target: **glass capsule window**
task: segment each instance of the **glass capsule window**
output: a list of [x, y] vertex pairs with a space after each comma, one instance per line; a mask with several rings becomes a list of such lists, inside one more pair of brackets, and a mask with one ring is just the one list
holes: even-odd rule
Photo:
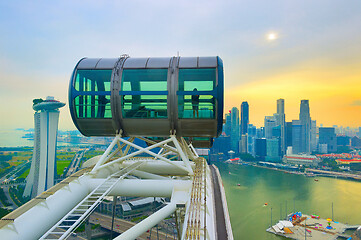
[[77, 70], [77, 72], [75, 82], [75, 90], [82, 92], [84, 91], [88, 92], [89, 91], [95, 91], [99, 92], [106, 91], [110, 91], [110, 85], [112, 70], [108, 69], [110, 70]]
[[120, 94], [121, 96], [122, 114], [123, 118], [167, 118], [167, 98], [168, 94], [167, 87], [167, 81], [168, 69], [124, 69], [122, 75], [122, 81]]
[[178, 118], [215, 118], [215, 108], [216, 96], [215, 92], [216, 80], [216, 68], [210, 68], [208, 69], [180, 69], [178, 82], [179, 86], [178, 97]]
[[110, 96], [87, 95], [79, 95], [81, 96], [77, 96], [74, 100], [74, 104], [77, 118], [112, 118], [110, 102]]
[[111, 112], [110, 101], [110, 85], [112, 70], [77, 70], [76, 77], [74, 85], [75, 90], [81, 95], [75, 97], [74, 102], [77, 118], [112, 118]]

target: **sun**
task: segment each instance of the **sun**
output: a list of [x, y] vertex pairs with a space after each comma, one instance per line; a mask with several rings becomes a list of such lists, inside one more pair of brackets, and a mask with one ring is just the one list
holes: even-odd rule
[[272, 33], [267, 34], [267, 38], [269, 41], [273, 41], [277, 39], [278, 37], [276, 33], [272, 32]]

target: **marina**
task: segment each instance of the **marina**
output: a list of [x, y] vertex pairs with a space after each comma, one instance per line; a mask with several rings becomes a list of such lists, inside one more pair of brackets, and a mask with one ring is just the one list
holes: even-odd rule
[[344, 233], [348, 230], [355, 230], [361, 226], [357, 225], [348, 225], [340, 222], [334, 221], [329, 218], [325, 219], [321, 218], [317, 215], [308, 215], [297, 212], [288, 215], [288, 220], [281, 220], [276, 224], [268, 228], [266, 231], [273, 234], [287, 238], [300, 240], [309, 238], [316, 239], [324, 240], [347, 239], [353, 239], [351, 235]]

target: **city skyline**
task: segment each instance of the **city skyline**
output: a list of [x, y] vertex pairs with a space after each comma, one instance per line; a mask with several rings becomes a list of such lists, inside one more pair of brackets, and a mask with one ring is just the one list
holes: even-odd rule
[[[339, 125], [357, 127], [361, 124], [357, 117], [361, 115], [361, 87], [359, 83], [361, 55], [361, 16], [359, 12], [361, 2], [357, 1], [342, 2], [321, 0], [317, 2], [311, 1], [294, 2], [282, 1], [275, 2], [263, 1], [257, 3], [250, 1], [202, 1], [198, 2], [184, 1], [178, 3], [158, 1], [146, 2], [72, 2], [68, 1], [56, 2], [30, 3], [25, 1], [0, 3], [1, 10], [0, 25], [3, 31], [0, 47], [0, 77], [1, 81], [0, 100], [10, 104], [3, 104], [0, 108], [0, 114], [8, 117], [1, 120], [0, 129], [32, 128], [32, 114], [29, 102], [37, 96], [55, 95], [61, 102], [67, 102], [67, 90], [71, 73], [76, 62], [83, 57], [116, 57], [125, 52], [132, 57], [167, 56], [197, 56], [220, 55], [224, 61], [225, 77], [225, 112], [246, 100], [252, 108], [249, 113], [249, 121], [260, 127], [265, 115], [272, 115], [275, 111], [274, 101], [280, 98], [285, 99], [286, 122], [297, 118], [300, 99], [310, 99], [311, 116], [325, 126]], [[58, 129], [67, 130], [74, 129], [67, 104], [61, 111]]]

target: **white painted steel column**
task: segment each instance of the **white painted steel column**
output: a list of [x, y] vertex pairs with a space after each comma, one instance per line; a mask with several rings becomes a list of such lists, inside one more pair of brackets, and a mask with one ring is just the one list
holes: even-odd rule
[[172, 134], [171, 138], [177, 149], [179, 154], [180, 154], [181, 157], [185, 164], [188, 171], [190, 175], [193, 175], [194, 174], [192, 168], [191, 168], [189, 160], [185, 155], [183, 151], [183, 150], [179, 144], [179, 143], [175, 136], [173, 135]]
[[132, 175], [139, 177], [143, 179], [151, 179], [168, 180], [172, 180], [168, 177], [166, 177], [155, 174], [150, 173], [143, 171], [137, 170], [133, 170], [132, 173]]
[[[185, 167], [185, 163], [182, 161], [172, 161], [173, 164], [169, 164], [165, 162], [156, 160], [158, 161], [146, 159], [144, 160], [137, 160], [140, 161], [144, 161], [145, 163], [140, 166], [137, 170], [144, 171], [150, 173], [162, 175], [186, 175], [189, 173], [188, 172]], [[122, 162], [122, 167], [126, 167], [134, 163], [136, 161], [134, 160], [127, 160]], [[178, 167], [174, 167], [174, 165], [178, 165], [183, 167], [184, 168]], [[193, 162], [191, 162], [191, 166], [195, 166]]]
[[[164, 157], [150, 151], [149, 149], [155, 148], [155, 146], [157, 146], [162, 145], [164, 141], [146, 148], [143, 148], [137, 145], [132, 143], [127, 143], [130, 145], [135, 148], [140, 149], [139, 151], [141, 152], [145, 152], [162, 160], [166, 162], [182, 169], [189, 172], [189, 171], [188, 167], [184, 167], [179, 165], [175, 165], [172, 161]], [[120, 140], [121, 142], [125, 141], [127, 140], [121, 139]], [[170, 139], [165, 140], [168, 142], [172, 140]], [[189, 170], [193, 172], [191, 168]], [[117, 159], [116, 161], [118, 161]]]
[[[171, 197], [174, 188], [179, 189], [190, 189], [192, 185], [192, 180], [150, 180], [124, 179], [117, 183], [108, 195], [111, 196], [116, 196], [139, 197]], [[105, 179], [88, 179], [87, 184], [90, 192], [91, 191], [101, 184]]]
[[142, 234], [153, 227], [161, 221], [173, 213], [176, 209], [176, 203], [174, 202], [169, 203], [169, 204], [153, 214], [134, 226], [126, 231], [118, 237], [114, 238], [114, 240], [126, 240], [135, 239]]
[[[146, 148], [139, 147], [139, 146], [121, 138], [119, 138], [119, 142], [120, 141], [141, 150], [137, 151], [120, 158], [108, 163], [101, 166], [99, 166], [97, 170], [110, 166], [116, 163], [118, 163], [128, 158], [130, 158], [144, 152], [151, 153], [154, 157], [154, 154], [157, 155], [149, 150], [157, 147], [161, 145], [171, 141], [171, 139], [168, 139], [159, 143], [153, 145]], [[92, 173], [94, 171], [93, 169]], [[168, 158], [167, 160], [169, 161]]]
[[13, 240], [29, 240], [38, 239], [63, 217], [66, 214], [75, 206], [89, 194], [86, 182], [89, 180], [89, 176], [83, 176], [78, 179], [73, 181], [56, 192], [43, 201], [34, 206], [15, 219], [14, 223], [10, 223], [6, 226], [0, 228], [0, 239]]
[[112, 142], [101, 157], [94, 167], [91, 172], [93, 173], [107, 160], [107, 156], [108, 156], [110, 152], [117, 143], [118, 142], [120, 138], [118, 134], [113, 140]]

